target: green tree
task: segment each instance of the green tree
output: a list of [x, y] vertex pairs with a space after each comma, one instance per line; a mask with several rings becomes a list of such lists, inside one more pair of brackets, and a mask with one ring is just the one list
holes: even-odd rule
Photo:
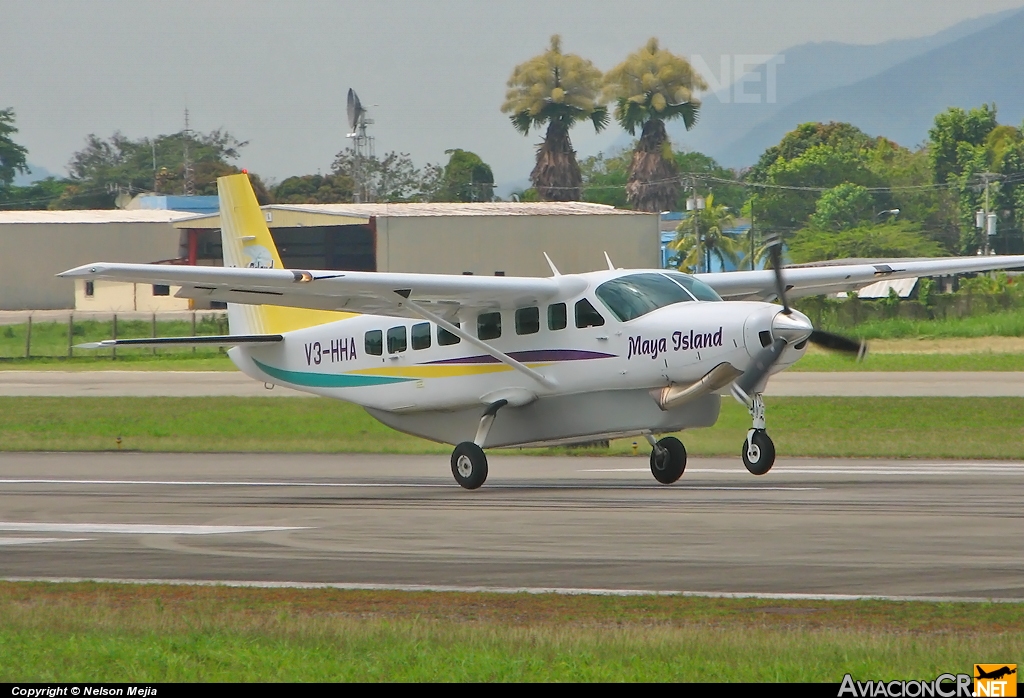
[[706, 199], [706, 207], [683, 221], [676, 227], [676, 237], [669, 246], [678, 253], [674, 261], [675, 267], [691, 273], [695, 271], [708, 270], [712, 260], [716, 259], [724, 266], [727, 261], [737, 266], [743, 254], [742, 244], [724, 233], [735, 224], [735, 217], [727, 207], [716, 202], [712, 193]]
[[11, 108], [0, 110], [0, 192], [10, 186], [18, 173], [28, 173], [29, 169], [26, 162], [27, 150], [22, 146], [13, 141], [12, 134], [17, 133], [18, 129], [14, 126], [15, 118], [15, 111]]
[[285, 179], [271, 190], [271, 195], [274, 202], [290, 204], [307, 203], [325, 204], [330, 203], [349, 203], [353, 201], [354, 183], [348, 175], [337, 174], [317, 175], [294, 176]]
[[974, 146], [983, 146], [990, 133], [997, 127], [997, 114], [995, 105], [986, 104], [978, 108], [968, 111], [958, 108], [951, 108], [936, 116], [934, 125], [929, 131], [929, 150], [935, 183], [948, 183], [951, 177], [961, 174], [963, 166], [963, 144]]
[[434, 200], [439, 201], [462, 202], [493, 201], [494, 177], [491, 168], [475, 153], [459, 149], [445, 150], [449, 157], [449, 161], [443, 169], [440, 187]]
[[416, 168], [408, 154], [391, 151], [382, 156], [360, 156], [351, 148], [347, 148], [338, 153], [332, 165], [332, 175], [348, 178], [353, 181], [362, 201], [399, 202], [431, 201], [440, 187], [440, 167], [428, 164], [422, 170]]
[[657, 38], [651, 38], [645, 46], [632, 54], [605, 75], [604, 100], [615, 103], [615, 119], [633, 136], [640, 127], [641, 134], [634, 151], [626, 190], [629, 201], [638, 210], [657, 212], [671, 209], [678, 201], [681, 188], [677, 167], [665, 127], [666, 120], [681, 118], [687, 131], [693, 127], [698, 119], [700, 103], [693, 92], [707, 89], [707, 84], [685, 59], [660, 48]]
[[818, 146], [828, 146], [838, 151], [849, 152], [856, 152], [872, 145], [875, 140], [856, 127], [848, 123], [840, 122], [821, 123], [816, 121], [802, 124], [785, 135], [778, 145], [768, 148], [748, 174], [748, 180], [761, 183], [770, 181], [770, 168], [780, 161], [792, 161], [802, 156], [809, 150]]
[[939, 244], [923, 235], [917, 225], [904, 221], [896, 221], [878, 225], [867, 223], [838, 232], [813, 228], [805, 228], [787, 240], [789, 256], [795, 264], [834, 259], [859, 258], [887, 258], [932, 257], [941, 256], [945, 253]]
[[603, 153], [585, 158], [580, 164], [582, 179], [582, 199], [587, 202], [609, 205], [619, 208], [630, 208], [626, 193], [626, 187], [632, 155], [631, 150], [621, 150], [606, 157]]
[[575, 54], [562, 54], [560, 36], [553, 35], [547, 51], [515, 67], [507, 83], [507, 92], [501, 111], [508, 114], [515, 129], [526, 136], [532, 128], [548, 125], [544, 141], [538, 146], [536, 164], [530, 175], [531, 182], [544, 201], [575, 201], [581, 198], [582, 176], [568, 132], [576, 122], [590, 120], [598, 133], [608, 124], [608, 112], [600, 98], [602, 73], [589, 61]]
[[842, 231], [873, 220], [874, 199], [865, 187], [849, 183], [843, 183], [824, 192], [817, 201], [815, 213], [810, 216], [811, 226], [821, 230]]
[[49, 177], [24, 186], [11, 186], [4, 189], [0, 187], [0, 210], [46, 210], [61, 197], [64, 191], [68, 186], [68, 180], [64, 179], [59, 180], [53, 177]]

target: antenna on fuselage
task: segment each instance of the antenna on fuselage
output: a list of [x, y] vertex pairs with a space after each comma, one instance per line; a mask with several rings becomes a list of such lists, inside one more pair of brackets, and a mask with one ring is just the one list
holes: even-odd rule
[[616, 269], [611, 259], [607, 252], [608, 251], [604, 251], [604, 256], [606, 260], [608, 269], [613, 271]]
[[561, 276], [560, 272], [554, 264], [551, 259], [546, 252], [542, 252], [552, 272], [555, 277]]

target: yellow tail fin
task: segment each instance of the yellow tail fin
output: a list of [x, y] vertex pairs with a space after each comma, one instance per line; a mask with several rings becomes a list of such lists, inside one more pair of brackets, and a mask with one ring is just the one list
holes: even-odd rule
[[[218, 185], [223, 259], [224, 267], [272, 268], [280, 270], [284, 267], [246, 173], [218, 178]], [[276, 334], [352, 317], [353, 313], [348, 313], [267, 305], [250, 305], [228, 304], [229, 329], [232, 334]]]

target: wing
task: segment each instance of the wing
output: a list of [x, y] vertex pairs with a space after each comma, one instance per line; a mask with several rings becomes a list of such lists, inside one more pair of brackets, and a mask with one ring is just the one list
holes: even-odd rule
[[[891, 261], [863, 264], [792, 268], [785, 268], [784, 276], [789, 298], [854, 290], [883, 279], [895, 279], [940, 276], [962, 273], [1024, 267], [1024, 255], [1004, 256], [964, 257], [905, 261]], [[731, 300], [772, 300], [776, 298], [774, 272], [770, 270], [698, 274], [697, 278], [711, 286], [724, 298]]]
[[402, 304], [404, 300], [410, 300], [446, 319], [453, 320], [462, 309], [478, 310], [519, 307], [538, 304], [560, 293], [581, 291], [587, 286], [583, 280], [564, 277], [552, 278], [500, 277], [402, 273], [298, 270], [111, 263], [93, 263], [63, 272], [60, 277], [181, 286], [178, 297], [247, 304], [260, 304], [407, 317], [420, 317]]

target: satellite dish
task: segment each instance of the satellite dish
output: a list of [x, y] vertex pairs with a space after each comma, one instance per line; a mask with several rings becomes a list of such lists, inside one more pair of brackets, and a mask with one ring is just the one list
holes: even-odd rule
[[352, 133], [356, 132], [359, 126], [361, 120], [366, 111], [354, 90], [350, 88], [347, 97], [347, 112], [349, 125]]

